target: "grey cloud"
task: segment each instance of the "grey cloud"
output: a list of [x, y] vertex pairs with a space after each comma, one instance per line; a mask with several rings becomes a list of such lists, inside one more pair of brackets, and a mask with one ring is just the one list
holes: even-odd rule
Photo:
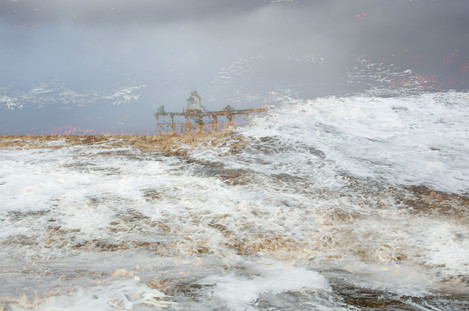
[[132, 1], [122, 0], [107, 0], [93, 1], [89, 0], [77, 1], [47, 0], [40, 1], [30, 0], [20, 0], [16, 1], [7, 1], [0, 4], [0, 17], [13, 24], [35, 24], [72, 23], [91, 26], [107, 24], [135, 23], [144, 24], [155, 24], [183, 20], [200, 19], [223, 15], [235, 15], [261, 7], [269, 3], [264, 0], [237, 1], [225, 0], [214, 1], [208, 0], [137, 0]]
[[[459, 37], [454, 36], [455, 32], [467, 37], [468, 20], [465, 13], [469, 8], [467, 1], [460, 0], [444, 1], [409, 0], [383, 1], [370, 0], [342, 1], [337, 0], [299, 1], [280, 3], [264, 0], [235, 1], [229, 0], [143, 0], [129, 1], [125, 0], [79, 1], [46, 0], [42, 1], [28, 0], [19, 0], [14, 2], [8, 1], [0, 3], [0, 18], [10, 26], [51, 27], [55, 24], [64, 24], [82, 27], [91, 27], [93, 31], [98, 31], [96, 27], [109, 26], [124, 32], [132, 25], [144, 27], [159, 25], [172, 25], [177, 27], [185, 23], [187, 33], [196, 28], [198, 36], [211, 36], [221, 42], [239, 39], [253, 48], [272, 47], [282, 50], [304, 47], [331, 53], [336, 49], [356, 53], [369, 49], [370, 53], [386, 52], [391, 48], [402, 48], [414, 45], [416, 51], [442, 47], [434, 42], [442, 40], [458, 48], [465, 48], [467, 44]], [[361, 21], [354, 15], [367, 13]], [[450, 40], [455, 37], [456, 42]]]

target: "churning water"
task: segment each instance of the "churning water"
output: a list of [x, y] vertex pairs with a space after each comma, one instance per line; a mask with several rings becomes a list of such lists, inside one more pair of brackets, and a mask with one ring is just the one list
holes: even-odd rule
[[308, 100], [288, 99], [251, 119], [249, 125], [237, 130], [239, 136], [183, 148], [185, 152], [170, 154], [143, 152], [136, 148], [107, 146], [103, 143], [70, 146], [60, 140], [52, 141], [47, 148], [5, 148], [0, 151], [0, 310], [383, 310], [465, 310], [469, 307], [469, 94], [460, 91], [385, 98], [362, 96]]

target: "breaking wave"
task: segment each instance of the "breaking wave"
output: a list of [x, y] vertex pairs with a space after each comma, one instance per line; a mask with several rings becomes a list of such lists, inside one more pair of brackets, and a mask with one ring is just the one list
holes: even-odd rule
[[236, 129], [236, 136], [208, 136], [192, 144], [176, 140], [172, 146], [164, 147], [161, 138], [127, 138], [123, 137], [91, 138], [55, 138], [38, 144], [34, 138], [13, 138], [0, 149], [0, 223], [0, 280], [2, 287], [0, 306], [17, 310], [35, 309], [42, 310], [72, 309], [127, 310], [159, 309], [180, 310], [371, 310], [383, 308], [413, 310], [462, 310], [468, 307], [469, 275], [469, 164], [468, 92], [442, 92], [385, 98], [367, 96], [329, 97], [306, 100], [285, 99], [263, 114], [252, 117], [248, 126]]

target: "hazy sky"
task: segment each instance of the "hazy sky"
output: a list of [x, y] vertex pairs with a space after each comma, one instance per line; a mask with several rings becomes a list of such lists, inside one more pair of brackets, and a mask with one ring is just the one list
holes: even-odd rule
[[[469, 65], [469, 0], [297, 0], [291, 1], [241, 0], [0, 0], [0, 134], [19, 134], [47, 132], [62, 126], [69, 126], [101, 132], [124, 132], [143, 133], [154, 131], [154, 111], [163, 103], [167, 110], [180, 111], [192, 89], [198, 91], [208, 109], [220, 109], [228, 104], [241, 108], [260, 106], [268, 99], [271, 92], [285, 92], [289, 90], [298, 96], [307, 98], [358, 90], [364, 84], [350, 83], [351, 77], [363, 76], [365, 71], [400, 72], [410, 69], [413, 75], [431, 76], [441, 84], [455, 88], [467, 88]], [[367, 72], [369, 77], [380, 77], [380, 73]], [[373, 63], [381, 63], [380, 67], [369, 66]]]

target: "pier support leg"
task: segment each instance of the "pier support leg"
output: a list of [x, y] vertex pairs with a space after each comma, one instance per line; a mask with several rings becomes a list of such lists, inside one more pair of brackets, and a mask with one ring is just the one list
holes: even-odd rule
[[187, 115], [185, 116], [186, 122], [186, 127], [185, 125], [186, 133], [187, 134], [191, 134], [192, 130], [192, 123], [190, 121], [188, 116]]
[[171, 115], [171, 123], [172, 121], [171, 125], [172, 133], [175, 134], [176, 134], [176, 126], [174, 120], [174, 115]]
[[217, 117], [219, 116], [215, 115], [213, 116], [214, 120], [213, 124], [214, 132], [218, 132], [218, 122]]

